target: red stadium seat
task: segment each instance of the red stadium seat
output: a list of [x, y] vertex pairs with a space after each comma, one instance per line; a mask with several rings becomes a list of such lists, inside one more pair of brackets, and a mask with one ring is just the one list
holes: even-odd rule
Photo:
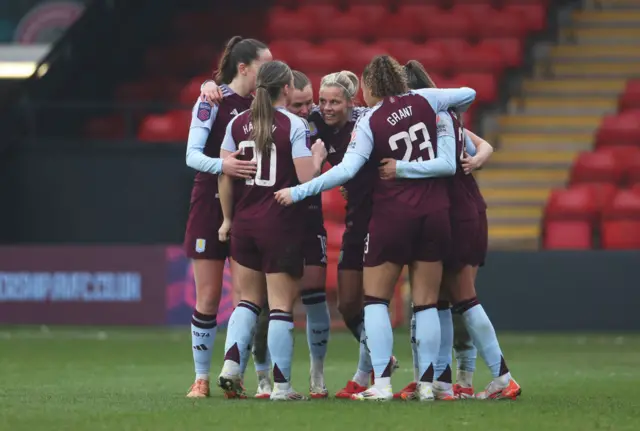
[[278, 39], [269, 43], [269, 47], [274, 59], [289, 63], [289, 58], [294, 54], [299, 51], [311, 49], [313, 45], [309, 41], [298, 39]]
[[606, 219], [633, 219], [640, 220], [640, 195], [635, 191], [627, 189], [623, 189], [618, 191], [615, 195], [605, 207], [603, 211], [603, 217]]
[[416, 39], [424, 36], [425, 32], [422, 24], [419, 19], [422, 17], [416, 16], [409, 12], [398, 11], [398, 12], [391, 14], [387, 14], [379, 25], [374, 28], [376, 37], [381, 38], [401, 38]]
[[586, 188], [591, 190], [597, 206], [597, 210], [599, 215], [600, 215], [603, 209], [614, 197], [618, 190], [617, 186], [612, 183], [602, 182], [592, 182], [588, 183], [580, 183], [572, 185], [570, 189]]
[[544, 230], [543, 247], [546, 249], [559, 249], [584, 250], [591, 249], [593, 245], [592, 229], [589, 223], [584, 221], [550, 221], [545, 224]]
[[324, 3], [326, 4], [308, 4], [304, 5], [297, 9], [297, 14], [303, 14], [312, 19], [322, 24], [330, 22], [333, 26], [333, 21], [341, 12], [335, 5]]
[[348, 13], [340, 13], [336, 14], [330, 19], [326, 25], [319, 25], [318, 33], [323, 39], [340, 38], [348, 38], [365, 39], [371, 35], [376, 29], [367, 25], [357, 14], [346, 12]]
[[345, 228], [344, 219], [339, 221], [335, 221], [325, 220], [325, 226], [327, 233], [327, 246], [328, 250], [341, 250], [342, 238]]
[[478, 46], [492, 46], [500, 52], [505, 65], [508, 67], [519, 67], [522, 65], [523, 57], [523, 50], [522, 41], [516, 38], [488, 38], [480, 41]]
[[183, 87], [182, 91], [180, 92], [179, 101], [182, 104], [190, 106], [194, 104], [200, 93], [200, 89], [203, 82], [212, 78], [209, 76], [204, 75], [202, 76], [197, 76], [191, 79], [187, 85]]
[[344, 68], [354, 71], [358, 73], [364, 69], [364, 68], [375, 56], [389, 53], [385, 48], [385, 47], [379, 44], [362, 44], [349, 56], [344, 59]]
[[453, 58], [453, 68], [458, 71], [463, 72], [488, 72], [493, 74], [498, 78], [505, 66], [500, 51], [496, 48], [492, 46], [468, 46], [466, 50], [461, 51], [458, 55]]
[[489, 37], [512, 38], [516, 38], [521, 40], [527, 35], [528, 31], [526, 25], [523, 25], [523, 19], [520, 13], [516, 11], [502, 10], [504, 11], [490, 11], [486, 15], [478, 14], [473, 15], [473, 27], [475, 34], [483, 38]]
[[429, 38], [468, 38], [474, 35], [476, 31], [472, 20], [468, 14], [461, 14], [450, 11], [442, 11], [438, 13], [433, 13], [418, 17], [422, 28], [422, 32]]
[[639, 182], [632, 185], [630, 190], [637, 194], [640, 194], [640, 182]]
[[[626, 179], [628, 184], [632, 186], [640, 186], [640, 155], [636, 154], [627, 160], [626, 169]], [[637, 188], [640, 190], [640, 187]]]
[[386, 39], [379, 39], [375, 42], [380, 46], [383, 47], [387, 52], [401, 63], [403, 64], [412, 59], [417, 46], [424, 47], [424, 44], [417, 44], [410, 40], [402, 38], [388, 38]]
[[340, 192], [339, 188], [335, 188], [322, 193], [323, 212], [326, 218], [330, 220], [339, 221], [343, 222], [346, 214], [346, 208], [345, 210], [346, 203]]
[[379, 4], [359, 4], [350, 4], [349, 12], [356, 15], [364, 22], [367, 27], [374, 29], [379, 25], [382, 20], [384, 20], [389, 13], [388, 9], [384, 6]]
[[505, 10], [510, 12], [514, 12], [520, 14], [522, 22], [526, 23], [527, 29], [531, 31], [541, 31], [546, 27], [547, 13], [545, 5], [538, 3], [515, 3], [506, 5]]
[[162, 115], [150, 115], [145, 118], [139, 128], [138, 137], [141, 141], [150, 142], [186, 142], [188, 136], [189, 126], [191, 119], [191, 111], [183, 110], [185, 111], [171, 111]]
[[317, 34], [317, 29], [318, 21], [309, 16], [304, 13], [300, 13], [280, 8], [270, 8], [267, 18], [268, 22], [267, 27], [267, 33], [270, 39], [276, 39], [299, 38], [305, 40], [314, 38]]
[[289, 65], [294, 69], [300, 70], [304, 72], [327, 73], [342, 69], [344, 61], [339, 52], [320, 46], [310, 46], [309, 48], [301, 50], [297, 50], [288, 54]]
[[496, 80], [493, 74], [489, 73], [468, 73], [464, 74], [460, 74], [455, 78], [456, 82], [460, 82], [464, 86], [470, 87], [476, 90], [477, 94], [476, 98], [477, 102], [492, 102], [496, 100], [498, 95], [497, 84]]
[[631, 249], [635, 250], [640, 248], [640, 220], [606, 220], [602, 223], [601, 230], [601, 238], [602, 248], [607, 249], [616, 249], [618, 250]]
[[582, 152], [575, 161], [573, 165], [570, 178], [570, 182], [573, 184], [581, 182], [608, 182], [616, 184], [621, 183], [624, 173], [624, 169], [618, 165], [615, 155], [609, 152]]
[[567, 189], [557, 189], [552, 191], [547, 202], [545, 209], [545, 220], [576, 220], [585, 221], [591, 224], [595, 222], [598, 218], [599, 212], [599, 206], [594, 192], [591, 188], [585, 187], [574, 187]]
[[622, 111], [634, 109], [640, 109], [640, 80], [636, 79], [637, 80], [629, 80], [623, 93], [620, 99], [619, 105], [619, 109]]
[[630, 110], [617, 115], [605, 117], [596, 135], [596, 145], [599, 146], [609, 142], [618, 145], [640, 145], [640, 111], [636, 110]]

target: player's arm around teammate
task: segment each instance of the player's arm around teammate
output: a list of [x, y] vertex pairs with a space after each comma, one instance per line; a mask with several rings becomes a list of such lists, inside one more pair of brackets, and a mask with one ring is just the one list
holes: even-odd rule
[[192, 348], [195, 366], [196, 378], [187, 397], [205, 397], [209, 395], [209, 377], [212, 350], [216, 332], [218, 307], [222, 289], [222, 280], [225, 261], [228, 255], [228, 246], [218, 240], [218, 230], [223, 219], [220, 204], [217, 198], [218, 188], [217, 175], [223, 172], [239, 177], [250, 177], [257, 167], [251, 161], [240, 161], [233, 156], [223, 163], [218, 154], [226, 126], [235, 113], [249, 108], [252, 99], [250, 94], [255, 87], [255, 72], [262, 62], [270, 60], [271, 54], [266, 45], [256, 40], [236, 36], [229, 41], [221, 58], [216, 77], [225, 95], [225, 103], [214, 108], [206, 103], [199, 101], [194, 106], [186, 158], [187, 164], [198, 171], [193, 188], [184, 244], [186, 255], [193, 260], [193, 268], [196, 287], [196, 304], [192, 319]]

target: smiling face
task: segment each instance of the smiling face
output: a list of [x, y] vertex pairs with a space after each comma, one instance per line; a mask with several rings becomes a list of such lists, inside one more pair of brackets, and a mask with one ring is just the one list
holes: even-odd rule
[[288, 111], [294, 114], [306, 119], [310, 112], [311, 108], [313, 104], [313, 97], [312, 88], [310, 84], [306, 86], [301, 90], [294, 89], [291, 97], [291, 101], [287, 108]]
[[331, 85], [332, 86], [324, 86], [320, 88], [319, 103], [320, 110], [326, 124], [333, 127], [337, 127], [345, 124], [348, 120], [349, 114], [349, 110], [353, 105], [352, 101], [346, 98], [343, 89], [339, 87]]

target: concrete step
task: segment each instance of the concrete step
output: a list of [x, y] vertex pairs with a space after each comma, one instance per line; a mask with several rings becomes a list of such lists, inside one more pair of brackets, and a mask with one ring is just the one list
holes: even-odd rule
[[559, 62], [592, 61], [636, 61], [640, 61], [640, 50], [638, 50], [636, 45], [616, 45], [612, 46], [595, 44], [561, 44], [551, 48], [550, 56], [554, 61]]
[[556, 152], [568, 152], [588, 151], [593, 149], [593, 132], [581, 133], [567, 133], [564, 131], [561, 133], [545, 133], [542, 131], [533, 132], [519, 131], [518, 132], [506, 133], [502, 134], [497, 142], [499, 150], [496, 154], [507, 153], [535, 151]]
[[573, 12], [572, 17], [572, 22], [575, 27], [601, 27], [617, 28], [620, 27], [628, 27], [640, 22], [640, 10], [633, 8], [635, 9], [613, 10], [578, 10]]
[[543, 211], [543, 207], [537, 205], [525, 206], [520, 206], [502, 205], [487, 208], [487, 215], [490, 225], [518, 225], [527, 224], [532, 225], [540, 222]]
[[484, 187], [482, 193], [486, 202], [489, 207], [506, 205], [521, 206], [541, 206], [546, 203], [551, 187], [542, 187], [530, 188], [524, 187], [516, 188], [510, 187], [502, 188]]
[[606, 45], [617, 44], [615, 45], [626, 44], [637, 44], [637, 41], [640, 40], [640, 28], [634, 24], [626, 27], [612, 28], [598, 28], [584, 27], [586, 28], [575, 27], [565, 28], [560, 31], [561, 36], [561, 40], [566, 40], [573, 41], [579, 44]]
[[622, 92], [626, 84], [626, 80], [622, 79], [584, 79], [580, 80], [570, 79], [552, 79], [548, 80], [525, 80], [523, 84], [523, 90], [527, 95], [539, 97], [546, 96], [556, 96], [560, 98], [566, 98], [579, 96], [584, 97], [603, 97], [607, 96], [615, 98]]
[[536, 115], [545, 114], [562, 116], [567, 115], [603, 115], [616, 112], [618, 107], [618, 99], [611, 97], [602, 97], [584, 98], [576, 97], [560, 98], [556, 96], [550, 96], [546, 97], [513, 98], [509, 101], [508, 110], [511, 113], [515, 113]]
[[[619, 78], [626, 79], [640, 76], [640, 62], [632, 61], [624, 61], [626, 62], [615, 63], [593, 62], [583, 62], [555, 63], [551, 65], [550, 72], [555, 78], [572, 78], [581, 79], [604, 78]], [[548, 71], [542, 66], [540, 66], [541, 73]]]
[[527, 223], [518, 225], [506, 224], [489, 224], [489, 247], [494, 250], [535, 250], [539, 248], [540, 227], [539, 224]]
[[537, 187], [558, 187], [562, 186], [567, 182], [568, 176], [568, 171], [564, 169], [495, 169], [480, 170], [476, 175], [477, 180], [481, 188], [508, 188]]
[[602, 117], [597, 115], [593, 116], [578, 115], [574, 116], [566, 115], [562, 116], [548, 115], [536, 115], [515, 114], [500, 116], [498, 120], [501, 130], [508, 132], [512, 131], [515, 132], [520, 131], [524, 132], [528, 131], [544, 133], [545, 132], [574, 132], [591, 133], [599, 127]]
[[579, 151], [498, 151], [491, 156], [487, 168], [495, 169], [500, 168], [520, 169], [529, 168], [551, 169], [570, 168]]

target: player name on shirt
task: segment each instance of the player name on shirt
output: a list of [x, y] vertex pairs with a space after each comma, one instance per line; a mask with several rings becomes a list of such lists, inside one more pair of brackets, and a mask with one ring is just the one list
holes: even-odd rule
[[387, 118], [387, 122], [393, 126], [397, 124], [400, 120], [411, 117], [412, 115], [412, 106], [410, 105], [405, 107], [404, 107], [394, 112], [388, 117]]
[[[243, 126], [243, 131], [245, 134], [249, 134], [253, 129], [253, 127], [252, 122], [249, 122], [249, 123]], [[276, 127], [274, 124], [272, 127], [272, 133], [275, 132], [276, 128]]]

